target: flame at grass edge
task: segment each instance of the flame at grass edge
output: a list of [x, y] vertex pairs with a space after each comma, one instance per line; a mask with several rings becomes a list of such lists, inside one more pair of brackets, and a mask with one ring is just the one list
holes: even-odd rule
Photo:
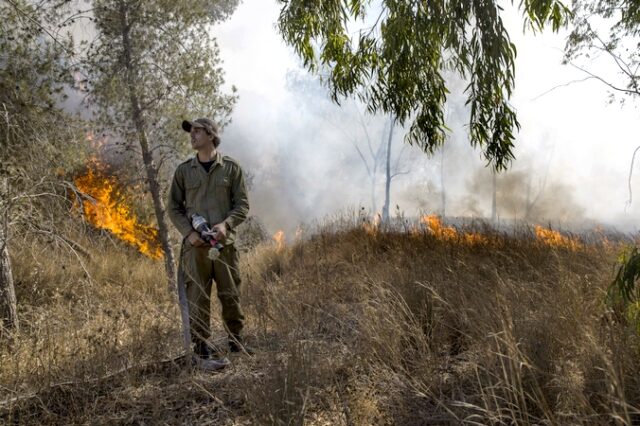
[[143, 254], [154, 259], [160, 259], [164, 256], [158, 240], [158, 230], [154, 227], [140, 223], [126, 201], [126, 197], [118, 190], [117, 183], [114, 177], [107, 176], [104, 172], [95, 158], [90, 161], [91, 165], [86, 174], [75, 178], [74, 182], [80, 191], [92, 198], [92, 200], [86, 199], [82, 200], [82, 211], [89, 222], [95, 227], [107, 230], [122, 240], [137, 248]]
[[475, 232], [465, 232], [461, 233], [456, 230], [456, 228], [444, 225], [438, 215], [423, 215], [419, 221], [424, 224], [428, 231], [430, 233], [440, 240], [447, 241], [455, 241], [470, 246], [489, 244], [489, 239], [483, 234]]
[[545, 245], [558, 248], [565, 248], [574, 251], [576, 251], [583, 248], [583, 244], [575, 238], [568, 237], [563, 235], [559, 232], [536, 224], [535, 229], [536, 240]]
[[272, 237], [276, 244], [276, 249], [279, 251], [283, 249], [285, 244], [285, 235], [284, 231], [280, 230], [278, 230]]

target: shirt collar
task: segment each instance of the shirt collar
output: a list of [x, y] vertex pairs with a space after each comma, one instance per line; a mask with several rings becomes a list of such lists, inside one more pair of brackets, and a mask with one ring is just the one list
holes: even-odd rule
[[[222, 162], [222, 156], [219, 151], [216, 151], [216, 153], [213, 160], [214, 161], [214, 165], [217, 164], [221, 164]], [[191, 160], [191, 167], [201, 167], [196, 154]]]

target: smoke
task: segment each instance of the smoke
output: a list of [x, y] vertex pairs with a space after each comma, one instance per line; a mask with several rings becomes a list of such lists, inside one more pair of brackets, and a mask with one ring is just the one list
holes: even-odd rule
[[[389, 117], [367, 115], [360, 103], [345, 99], [339, 107], [329, 100], [326, 88], [305, 72], [290, 48], [284, 46], [275, 27], [278, 11], [277, 3], [245, 0], [227, 21], [213, 28], [225, 62], [226, 81], [238, 88], [240, 97], [230, 125], [224, 129], [221, 151], [239, 160], [252, 178], [251, 196], [252, 212], [273, 232], [282, 228], [289, 235], [300, 225], [331, 215], [364, 209], [369, 215], [381, 211], [384, 200], [384, 159], [378, 155], [389, 133]], [[636, 230], [640, 206], [640, 171], [637, 165], [630, 183], [634, 202], [627, 206], [630, 195], [627, 182], [631, 155], [638, 144], [638, 114], [632, 102], [625, 109], [616, 103], [606, 105], [607, 91], [595, 83], [565, 84], [585, 77], [569, 67], [560, 67], [565, 34], [522, 35], [520, 14], [507, 10], [506, 23], [518, 51], [516, 91], [513, 98], [522, 127], [516, 140], [516, 159], [509, 171], [496, 176], [496, 213], [498, 218], [570, 224], [598, 221], [629, 231]], [[446, 145], [431, 157], [402, 141], [407, 129], [393, 127], [391, 209], [411, 217], [424, 212], [444, 214], [449, 217], [492, 217], [493, 176], [480, 151], [469, 146], [467, 135], [468, 114], [463, 93], [465, 82], [449, 76], [450, 93], [446, 116], [451, 131]], [[102, 159], [118, 169], [131, 170], [140, 153], [116, 136], [96, 131], [95, 139], [100, 141]], [[69, 88], [61, 101], [66, 110], [91, 119], [91, 112], [82, 92]], [[95, 39], [95, 30], [87, 19], [80, 19], [68, 28], [77, 44]], [[86, 10], [83, 15], [90, 16], [89, 3], [83, 0], [72, 1], [69, 11]], [[71, 69], [77, 88], [84, 86], [83, 75]], [[159, 123], [157, 127], [172, 126], [179, 130], [179, 116], [174, 123]], [[184, 147], [188, 152], [188, 135], [178, 132]], [[142, 174], [136, 170], [129, 179], [142, 179]], [[164, 168], [170, 175], [172, 165]]]
[[[520, 167], [522, 163], [518, 163], [518, 169], [512, 169], [496, 176], [495, 187], [497, 218], [520, 219], [530, 222], [543, 223], [551, 221], [569, 224], [577, 224], [585, 221], [585, 208], [579, 205], [573, 197], [574, 189], [564, 183], [551, 180], [546, 176], [542, 176], [531, 169], [527, 170]], [[487, 217], [491, 215], [491, 203], [494, 188], [492, 172], [486, 170], [477, 170], [468, 182], [468, 196], [466, 201], [470, 207], [476, 209], [478, 215]]]
[[[301, 223], [308, 223], [343, 212], [364, 210], [370, 214], [381, 211], [384, 200], [385, 165], [378, 149], [389, 135], [389, 116], [368, 116], [360, 103], [346, 99], [338, 106], [329, 100], [326, 88], [304, 70], [291, 50], [283, 44], [275, 28], [278, 10], [274, 3], [245, 0], [230, 19], [213, 29], [221, 50], [227, 83], [237, 87], [239, 96], [230, 124], [223, 129], [221, 151], [238, 160], [252, 178], [250, 193], [251, 213], [259, 218], [272, 233], [281, 228], [290, 236]], [[640, 202], [624, 208], [628, 198], [627, 179], [631, 154], [640, 140], [634, 140], [632, 124], [638, 122], [636, 112], [605, 105], [605, 97], [596, 86], [570, 86], [541, 95], [557, 84], [575, 79], [565, 68], [558, 68], [562, 53], [549, 46], [557, 43], [559, 36], [538, 35], [534, 41], [521, 35], [519, 23], [511, 31], [519, 52], [516, 94], [513, 99], [522, 127], [516, 142], [516, 160], [509, 171], [496, 177], [496, 214], [501, 219], [524, 219], [536, 222], [580, 222], [595, 220], [629, 230], [635, 230]], [[424, 212], [443, 214], [449, 217], [492, 217], [493, 177], [480, 150], [470, 147], [467, 135], [468, 114], [463, 93], [465, 82], [449, 76], [451, 92], [447, 108], [447, 125], [451, 130], [446, 144], [431, 157], [402, 141], [407, 129], [394, 126], [391, 159], [393, 178], [391, 189], [391, 211], [413, 216]], [[68, 109], [82, 109], [79, 95], [70, 94]], [[88, 39], [92, 34], [85, 29], [75, 39]], [[632, 187], [640, 186], [640, 170], [632, 180]], [[182, 143], [188, 148], [188, 136], [185, 132]], [[176, 127], [182, 117], [176, 117]]]
[[[374, 150], [384, 137], [389, 117], [364, 115], [360, 104], [348, 100], [337, 106], [328, 101], [327, 90], [305, 72], [290, 49], [283, 44], [274, 26], [278, 13], [277, 5], [246, 0], [230, 20], [214, 30], [220, 45], [228, 81], [237, 87], [240, 98], [230, 125], [225, 129], [221, 150], [239, 160], [255, 177], [250, 194], [253, 214], [258, 216], [272, 232], [283, 228], [289, 235], [301, 222], [308, 223], [327, 215], [361, 209], [380, 211], [384, 200], [384, 168], [379, 169], [373, 180], [355, 146], [372, 165], [364, 129], [368, 132]], [[549, 92], [555, 86], [585, 77], [561, 65], [564, 34], [522, 35], [520, 14], [505, 17], [519, 52], [517, 67], [517, 89], [513, 98], [522, 127], [516, 139], [515, 160], [509, 171], [497, 176], [496, 205], [499, 219], [525, 219], [535, 222], [568, 224], [572, 222], [597, 221], [634, 231], [640, 203], [635, 203], [625, 210], [625, 203], [628, 198], [627, 179], [631, 154], [640, 141], [633, 138], [637, 132], [637, 111], [606, 104], [606, 92], [597, 85], [568, 85]], [[492, 211], [493, 177], [480, 150], [470, 147], [467, 135], [468, 112], [465, 107], [464, 82], [450, 78], [451, 89], [446, 120], [451, 130], [447, 144], [430, 157], [403, 142], [404, 129], [394, 128], [392, 157], [396, 159], [404, 149], [391, 189], [391, 209], [412, 216], [424, 212], [490, 218]], [[637, 186], [640, 179], [636, 174], [631, 184]]]
[[[389, 117], [366, 115], [363, 105], [348, 99], [339, 106], [330, 102], [325, 89], [313, 78], [299, 70], [291, 73], [283, 84], [281, 101], [271, 108], [270, 99], [254, 92], [240, 93], [240, 100], [231, 125], [226, 129], [220, 149], [239, 160], [255, 180], [251, 191], [252, 213], [260, 218], [270, 230], [283, 229], [290, 234], [301, 223], [308, 223], [331, 214], [364, 208], [371, 214], [381, 210], [384, 199], [385, 164], [384, 153], [378, 159], [376, 174], [372, 178], [378, 146], [385, 144], [389, 129]], [[490, 217], [493, 187], [491, 170], [479, 151], [471, 148], [466, 138], [465, 125], [468, 116], [461, 93], [453, 91], [447, 115], [452, 131], [446, 145], [430, 157], [417, 148], [406, 144], [403, 139], [406, 129], [394, 126], [391, 158], [393, 178], [391, 189], [391, 210], [411, 216], [424, 212], [445, 214], [451, 216]], [[584, 219], [585, 210], [573, 196], [573, 189], [553, 175], [549, 160], [553, 155], [553, 147], [547, 147], [545, 155], [539, 155], [537, 160], [523, 153], [508, 172], [497, 176], [497, 211], [499, 218], [570, 222]], [[453, 81], [453, 87], [462, 85]]]

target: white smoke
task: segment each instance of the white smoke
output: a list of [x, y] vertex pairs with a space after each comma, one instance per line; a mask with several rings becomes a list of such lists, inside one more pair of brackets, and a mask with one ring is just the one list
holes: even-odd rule
[[[357, 106], [347, 101], [341, 107], [330, 105], [326, 92], [307, 76], [290, 48], [285, 46], [274, 27], [279, 10], [275, 2], [245, 0], [231, 19], [214, 30], [221, 49], [228, 82], [238, 88], [240, 97], [230, 125], [225, 129], [221, 150], [237, 159], [255, 176], [251, 193], [252, 213], [260, 217], [271, 230], [282, 229], [291, 233], [300, 222], [308, 222], [336, 212], [360, 207], [371, 208], [370, 180], [354, 145], [354, 139], [365, 148]], [[522, 128], [517, 137], [516, 159], [510, 173], [499, 179], [503, 186], [515, 181], [513, 198], [502, 194], [498, 207], [499, 217], [523, 217], [515, 201], [528, 186], [534, 193], [543, 187], [540, 201], [549, 220], [587, 218], [635, 230], [640, 203], [635, 203], [625, 212], [628, 191], [626, 182], [631, 154], [640, 140], [633, 137], [638, 131], [637, 109], [606, 103], [606, 91], [596, 83], [576, 83], [549, 91], [556, 86], [584, 77], [574, 69], [560, 65], [565, 34], [522, 35], [519, 13], [507, 15], [511, 35], [518, 48], [517, 87], [513, 100]], [[488, 217], [491, 212], [491, 175], [479, 150], [470, 149], [465, 126], [467, 118], [462, 91], [463, 83], [452, 80], [457, 89], [450, 96], [449, 123], [452, 131], [443, 155], [427, 156], [414, 147], [405, 147], [407, 175], [398, 176], [393, 182], [391, 198], [392, 215], [397, 204], [406, 215], [416, 215], [420, 209], [438, 213], [442, 207], [441, 163], [445, 165], [446, 215], [451, 216], [477, 215]], [[369, 132], [376, 143], [382, 136], [387, 117], [369, 117]], [[383, 173], [379, 173], [376, 197], [377, 211], [381, 209], [383, 201]], [[396, 129], [394, 140], [395, 156], [403, 147], [401, 129]], [[291, 75], [301, 77], [305, 84], [291, 85]], [[640, 177], [636, 177], [633, 184], [640, 186]]]

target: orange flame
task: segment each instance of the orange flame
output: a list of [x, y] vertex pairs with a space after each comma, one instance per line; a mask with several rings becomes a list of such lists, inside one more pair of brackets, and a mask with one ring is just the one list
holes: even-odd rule
[[282, 250], [284, 247], [285, 241], [284, 237], [285, 237], [284, 231], [280, 230], [279, 230], [272, 237], [276, 244], [276, 247], [278, 251]]
[[465, 244], [473, 246], [474, 245], [485, 245], [489, 244], [489, 240], [486, 236], [476, 232], [470, 233], [466, 232], [463, 236]]
[[75, 179], [75, 183], [79, 190], [92, 198], [94, 200], [82, 200], [82, 207], [85, 217], [97, 228], [106, 229], [121, 239], [136, 247], [140, 252], [154, 259], [162, 258], [163, 253], [158, 241], [158, 230], [153, 227], [139, 223], [135, 215], [127, 204], [125, 198], [118, 189], [114, 178], [106, 175], [101, 169], [94, 158], [94, 168], [90, 168], [86, 174]]
[[[425, 214], [420, 217], [420, 222], [423, 226], [412, 226], [405, 230], [412, 237], [419, 238], [426, 233], [438, 240], [457, 244], [462, 246], [477, 247], [498, 246], [504, 244], [504, 239], [498, 234], [490, 234], [486, 235], [480, 232], [473, 232], [459, 230], [452, 226], [446, 226], [438, 215]], [[584, 250], [588, 244], [578, 238], [563, 235], [559, 232], [536, 225], [535, 230], [535, 239], [537, 243], [556, 248], [562, 247], [573, 251]], [[375, 235], [379, 232], [380, 216], [376, 215], [373, 220], [369, 221], [363, 218], [362, 226], [368, 234]], [[617, 243], [610, 241], [601, 228], [595, 228], [594, 233], [599, 234], [599, 243], [608, 249], [615, 248]]]
[[575, 251], [582, 248], [582, 245], [577, 239], [564, 236], [557, 231], [551, 229], [545, 228], [539, 225], [536, 225], [535, 228], [536, 239], [540, 242], [544, 244], [552, 247], [561, 248], [566, 248]]
[[365, 220], [363, 223], [363, 227], [365, 231], [366, 232], [371, 235], [375, 235], [378, 232], [380, 224], [382, 220], [381, 215], [380, 213], [377, 213], [374, 217], [372, 221]]
[[448, 227], [443, 225], [440, 219], [437, 215], [422, 215], [421, 222], [426, 226], [428, 231], [432, 234], [438, 239], [443, 240], [453, 240], [457, 239], [458, 235], [456, 229], [452, 227]]
[[479, 233], [473, 232], [465, 232], [461, 234], [453, 227], [443, 225], [443, 224], [439, 216], [435, 215], [423, 215], [421, 218], [421, 222], [425, 225], [429, 233], [430, 233], [438, 239], [445, 241], [455, 241], [465, 245], [473, 246], [476, 245], [488, 244], [489, 240], [487, 237]]

